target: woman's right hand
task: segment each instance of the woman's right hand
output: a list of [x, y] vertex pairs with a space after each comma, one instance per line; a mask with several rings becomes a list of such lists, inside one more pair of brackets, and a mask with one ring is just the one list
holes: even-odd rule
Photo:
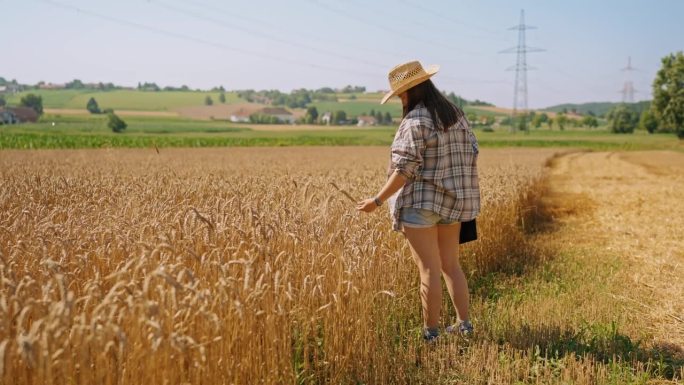
[[375, 202], [373, 198], [370, 198], [357, 202], [357, 210], [369, 213], [375, 210], [378, 206]]

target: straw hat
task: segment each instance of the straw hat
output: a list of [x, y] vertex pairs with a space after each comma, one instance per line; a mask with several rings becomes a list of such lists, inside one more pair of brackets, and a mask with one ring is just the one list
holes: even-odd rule
[[388, 77], [390, 85], [391, 91], [386, 94], [382, 99], [381, 104], [386, 103], [388, 99], [396, 95], [398, 95], [414, 86], [427, 80], [440, 70], [438, 65], [430, 65], [426, 71], [418, 61], [411, 61], [397, 66], [390, 70]]

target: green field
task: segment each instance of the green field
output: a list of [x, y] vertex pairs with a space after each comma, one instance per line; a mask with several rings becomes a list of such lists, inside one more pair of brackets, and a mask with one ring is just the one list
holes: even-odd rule
[[[314, 102], [310, 104], [316, 107], [319, 113], [330, 112], [341, 110], [345, 111], [348, 116], [356, 116], [370, 113], [371, 110], [380, 111], [383, 115], [388, 111], [394, 118], [401, 116], [402, 110], [400, 103], [388, 103], [383, 105], [379, 104], [381, 97], [369, 99], [367, 98], [336, 102]], [[472, 112], [478, 115], [489, 116], [502, 116], [505, 114], [480, 109], [477, 107], [467, 106], [463, 108], [466, 113]]]
[[[84, 115], [80, 116], [58, 115], [45, 115], [39, 123], [8, 126], [0, 126], [0, 149], [17, 148], [86, 148], [109, 147], [195, 147], [218, 146], [279, 146], [302, 145], [378, 145], [387, 146], [391, 143], [396, 127], [357, 128], [352, 126], [314, 130], [309, 127], [268, 130], [268, 126], [260, 126], [259, 131], [248, 126], [219, 121], [202, 121], [173, 117], [125, 117], [128, 127], [125, 133], [116, 134], [107, 128], [105, 115]], [[684, 150], [684, 142], [671, 135], [651, 135], [641, 132], [629, 135], [613, 134], [604, 129], [596, 130], [575, 129], [566, 131], [534, 130], [529, 133], [509, 133], [506, 129], [488, 133], [476, 128], [476, 134], [481, 145], [485, 147], [572, 147], [601, 150], [624, 149], [665, 149]]]
[[371, 110], [382, 112], [383, 116], [387, 111], [394, 117], [400, 117], [402, 112], [401, 105], [396, 103], [388, 103], [383, 105], [379, 104], [379, 98], [376, 102], [368, 101], [360, 101], [356, 100], [341, 102], [314, 102], [310, 105], [316, 107], [319, 113], [330, 112], [334, 112], [340, 110], [344, 110], [348, 116], [356, 116], [364, 114], [368, 114]]
[[[18, 104], [22, 96], [29, 93], [40, 95], [43, 99], [43, 108], [85, 109], [88, 101], [92, 96], [96, 99], [101, 109], [110, 108], [117, 110], [155, 111], [166, 111], [181, 107], [204, 105], [206, 96], [211, 96], [214, 102], [218, 103], [219, 92], [189, 91], [158, 91], [160, 92], [129, 90], [95, 91], [90, 90], [30, 90], [8, 97], [8, 104]], [[234, 103], [242, 100], [233, 92], [225, 92], [226, 103]]]
[[[110, 108], [117, 110], [142, 111], [171, 111], [180, 107], [203, 106], [207, 95], [218, 105], [219, 92], [189, 91], [161, 91], [157, 92], [149, 91], [127, 90], [98, 91], [92, 90], [71, 90], [36, 90], [26, 91], [13, 95], [7, 96], [7, 102], [11, 105], [18, 105], [22, 97], [30, 92], [41, 96], [43, 100], [43, 107], [50, 109], [76, 109], [85, 110], [88, 101], [91, 97], [95, 98], [101, 109]], [[384, 113], [388, 112], [395, 118], [400, 117], [402, 112], [400, 104], [395, 101], [384, 105], [378, 104], [382, 97], [381, 93], [346, 94], [340, 93], [334, 95], [340, 100], [336, 102], [312, 102], [310, 106], [315, 106], [320, 113], [342, 110], [350, 117], [367, 114], [372, 110]], [[464, 108], [466, 112], [473, 112], [479, 115], [498, 116], [503, 114], [468, 106]], [[236, 92], [225, 92], [226, 104], [247, 102], [239, 97]], [[356, 99], [349, 99], [352, 95]]]

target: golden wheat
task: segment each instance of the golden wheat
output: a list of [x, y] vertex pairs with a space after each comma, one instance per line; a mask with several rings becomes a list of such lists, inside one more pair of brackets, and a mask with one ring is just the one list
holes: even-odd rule
[[[421, 324], [417, 274], [404, 239], [392, 231], [385, 209], [368, 216], [356, 213], [352, 200], [373, 195], [385, 180], [386, 148], [284, 148], [144, 151], [114, 150], [7, 152], [0, 154], [0, 382], [7, 384], [162, 384], [396, 383], [435, 382], [447, 379], [477, 383], [509, 383], [521, 378], [589, 383], [609, 375], [589, 357], [569, 357], [559, 375], [554, 368], [536, 366], [521, 357], [535, 354], [479, 340], [466, 348], [459, 341], [440, 349], [425, 349], [417, 334]], [[532, 226], [542, 190], [538, 182], [545, 162], [553, 151], [488, 150], [481, 155], [483, 211], [478, 221], [481, 239], [463, 250], [463, 266], [470, 278], [535, 262], [543, 256], [526, 241], [525, 227]]]

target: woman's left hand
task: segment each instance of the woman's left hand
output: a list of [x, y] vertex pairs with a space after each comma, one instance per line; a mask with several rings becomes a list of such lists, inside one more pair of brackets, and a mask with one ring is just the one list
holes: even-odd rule
[[373, 198], [370, 198], [357, 202], [357, 210], [369, 213], [373, 211], [378, 207], [375, 202]]

